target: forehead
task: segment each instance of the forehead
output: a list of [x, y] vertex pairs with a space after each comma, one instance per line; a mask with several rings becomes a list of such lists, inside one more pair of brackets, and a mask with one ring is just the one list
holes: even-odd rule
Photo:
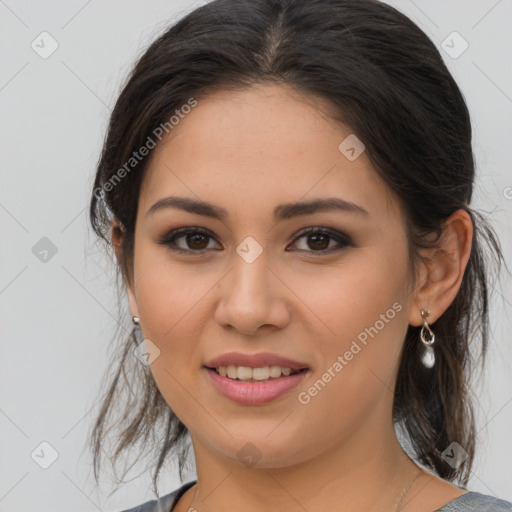
[[197, 105], [181, 119], [155, 149], [142, 184], [140, 200], [141, 210], [146, 212], [156, 200], [167, 195], [182, 195], [204, 199], [223, 206], [235, 213], [246, 212], [252, 207], [262, 208], [267, 205], [269, 213], [275, 204], [337, 195], [348, 201], [363, 205], [373, 216], [397, 214], [398, 205], [390, 189], [373, 168], [365, 152], [351, 162], [338, 147], [351, 133], [350, 127], [333, 122], [325, 113], [330, 107], [325, 101], [300, 95], [287, 86], [259, 85], [247, 89], [219, 91], [198, 99]]

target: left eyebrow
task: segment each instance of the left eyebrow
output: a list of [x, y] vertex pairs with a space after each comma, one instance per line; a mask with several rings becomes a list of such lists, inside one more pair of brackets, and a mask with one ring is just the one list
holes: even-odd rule
[[289, 219], [293, 217], [312, 214], [318, 212], [331, 211], [335, 210], [350, 213], [355, 213], [362, 216], [368, 217], [369, 215], [368, 211], [361, 206], [349, 201], [344, 200], [340, 198], [332, 197], [313, 200], [309, 202], [288, 203], [277, 206], [274, 211], [274, 218], [277, 220], [282, 220]]
[[[361, 206], [355, 203], [335, 197], [329, 198], [321, 198], [306, 202], [285, 203], [277, 206], [274, 210], [274, 216], [275, 220], [286, 220], [294, 217], [313, 214], [317, 212], [333, 211], [334, 210], [349, 213], [354, 213], [366, 217], [370, 216], [368, 211]], [[229, 217], [228, 211], [223, 208], [207, 202], [185, 197], [170, 196], [161, 199], [154, 203], [147, 212], [146, 216], [167, 208], [177, 208], [194, 214], [206, 216], [223, 221]]]

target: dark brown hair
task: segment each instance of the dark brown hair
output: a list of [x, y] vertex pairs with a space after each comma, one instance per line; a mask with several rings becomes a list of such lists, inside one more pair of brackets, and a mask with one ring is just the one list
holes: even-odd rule
[[[464, 98], [433, 42], [411, 20], [391, 6], [374, 0], [216, 0], [194, 10], [168, 29], [151, 44], [133, 68], [113, 110], [98, 167], [90, 203], [90, 221], [95, 232], [110, 248], [112, 220], [119, 220], [123, 233], [121, 275], [126, 282], [132, 282], [134, 231], [140, 187], [151, 158], [144, 158], [111, 187], [114, 175], [170, 116], [193, 98], [200, 102], [203, 95], [222, 89], [246, 88], [258, 83], [285, 83], [306, 96], [328, 101], [331, 119], [347, 124], [365, 145], [371, 163], [403, 203], [409, 244], [411, 266], [416, 272], [420, 248], [430, 247], [425, 235], [434, 233], [438, 242], [444, 221], [459, 208], [467, 211], [473, 221], [474, 235], [470, 258], [457, 296], [442, 316], [431, 326], [436, 335], [436, 365], [430, 370], [421, 366], [422, 344], [418, 342], [420, 327], [409, 326], [403, 346], [392, 413], [397, 426], [407, 435], [417, 460], [446, 480], [468, 482], [475, 453], [475, 423], [469, 385], [471, 375], [485, 359], [488, 340], [488, 306], [491, 287], [489, 265], [492, 258], [498, 271], [503, 260], [498, 238], [484, 217], [469, 207], [475, 176], [470, 117]], [[186, 443], [187, 429], [165, 402], [149, 371], [130, 354], [139, 343], [133, 330], [111, 360], [117, 369], [109, 385], [90, 438], [94, 454], [95, 481], [111, 415], [117, 412], [117, 444], [112, 463], [139, 440], [156, 454], [156, 469], [152, 477], [156, 494], [158, 474], [172, 453], [178, 456], [180, 477], [190, 445]], [[468, 458], [455, 469], [440, 456], [454, 440], [468, 452]], [[129, 398], [122, 409], [119, 397], [124, 393]]]

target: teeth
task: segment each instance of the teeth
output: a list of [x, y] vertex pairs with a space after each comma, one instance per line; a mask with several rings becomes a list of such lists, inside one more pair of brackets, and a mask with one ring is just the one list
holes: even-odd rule
[[[282, 376], [288, 376], [292, 373], [292, 368], [283, 367], [275, 365], [255, 368], [240, 366], [222, 366], [215, 369], [220, 375], [231, 379], [248, 380], [254, 379], [260, 381], [268, 380], [270, 378], [278, 378]], [[293, 371], [294, 374], [298, 371]]]

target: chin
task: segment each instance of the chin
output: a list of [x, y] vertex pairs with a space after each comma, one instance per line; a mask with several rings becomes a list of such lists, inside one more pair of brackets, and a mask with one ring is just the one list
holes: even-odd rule
[[[273, 434], [268, 435], [269, 430], [260, 431], [251, 436], [249, 431], [237, 436], [233, 433], [233, 438], [223, 439], [225, 441], [210, 447], [220, 455], [238, 464], [242, 467], [260, 469], [268, 469], [293, 466], [307, 460], [307, 455], [302, 452], [297, 452], [297, 448], [300, 447], [300, 438], [294, 441], [290, 436], [283, 438], [280, 436], [270, 440]], [[210, 446], [213, 441], [210, 436], [209, 440]]]

